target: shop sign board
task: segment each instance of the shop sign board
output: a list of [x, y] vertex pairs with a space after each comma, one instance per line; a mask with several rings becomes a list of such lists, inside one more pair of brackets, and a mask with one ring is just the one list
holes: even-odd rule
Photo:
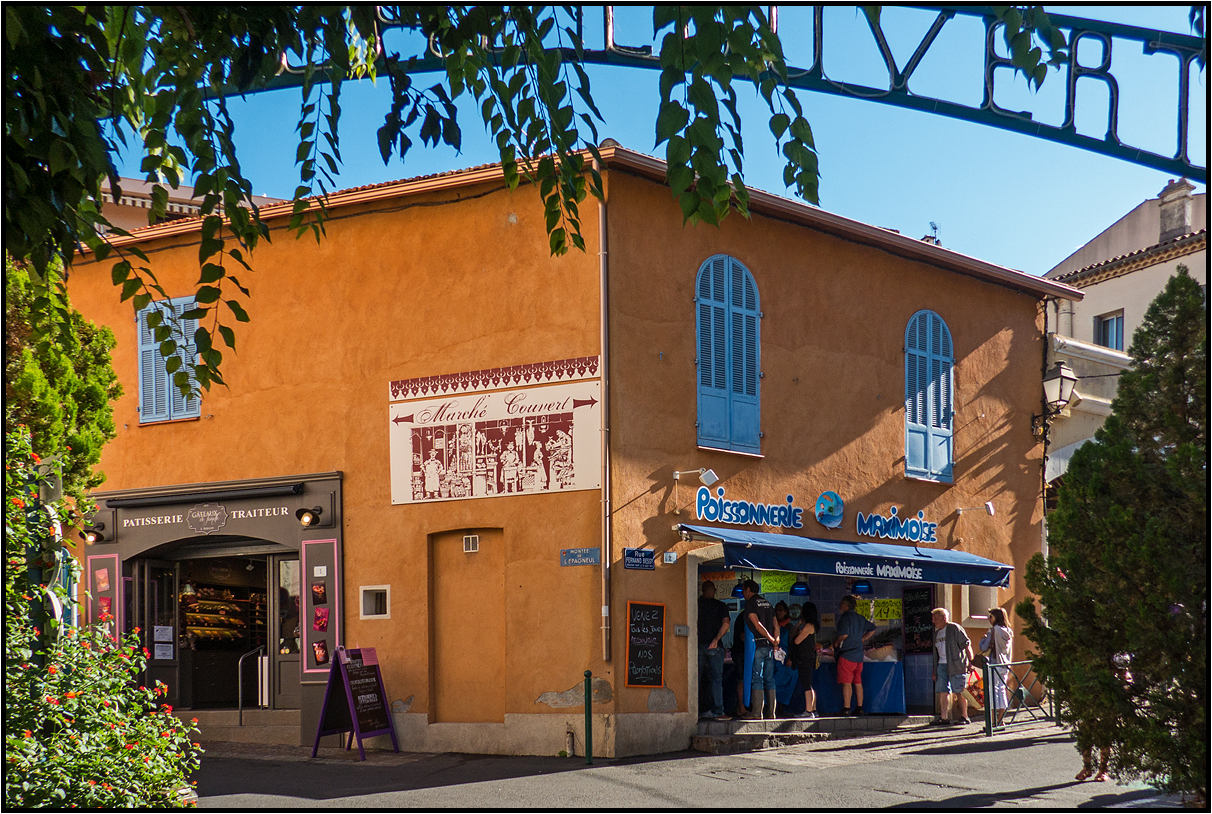
[[628, 627], [627, 632], [627, 662], [626, 687], [663, 687], [665, 605], [657, 603], [633, 602], [628, 601], [627, 606]]
[[321, 738], [330, 735], [352, 732], [357, 739], [361, 759], [365, 760], [363, 739], [379, 735], [390, 735], [395, 752], [399, 751], [393, 720], [387, 706], [387, 697], [375, 649], [369, 648], [346, 650], [339, 645], [330, 670], [324, 701], [311, 756], [316, 757]]
[[655, 552], [651, 550], [628, 548], [623, 548], [624, 560], [624, 568], [636, 570], [655, 570]]
[[556, 493], [601, 487], [600, 380], [591, 380], [399, 402], [389, 406], [389, 426], [392, 504], [426, 503], [462, 499]]
[[828, 528], [837, 528], [842, 524], [844, 509], [844, 503], [838, 494], [832, 491], [825, 491], [819, 496], [815, 506], [815, 516], [818, 522]]
[[600, 548], [594, 547], [592, 548], [585, 548], [563, 549], [560, 553], [560, 566], [593, 565], [600, 564]]
[[779, 503], [763, 504], [740, 500], [725, 500], [725, 489], [717, 486], [714, 497], [710, 488], [703, 486], [698, 489], [696, 495], [696, 518], [705, 521], [799, 529], [803, 527], [802, 518], [803, 509], [794, 506], [794, 495], [787, 495], [785, 504]]
[[220, 530], [227, 524], [228, 514], [225, 506], [215, 503], [204, 503], [193, 506], [186, 514], [187, 523], [193, 533], [209, 534]]
[[938, 523], [926, 522], [923, 512], [919, 511], [916, 518], [905, 519], [898, 516], [898, 510], [894, 505], [890, 510], [890, 516], [886, 517], [875, 514], [865, 515], [861, 512], [856, 513], [856, 532], [861, 536], [904, 540], [916, 543], [928, 543], [937, 542], [936, 533]]

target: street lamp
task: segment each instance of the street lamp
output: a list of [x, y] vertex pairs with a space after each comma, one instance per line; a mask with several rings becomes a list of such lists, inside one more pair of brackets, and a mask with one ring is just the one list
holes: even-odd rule
[[1078, 378], [1071, 368], [1063, 361], [1057, 361], [1053, 368], [1045, 375], [1042, 381], [1046, 406], [1044, 413], [1033, 417], [1032, 428], [1036, 437], [1043, 440], [1050, 422], [1065, 409], [1072, 399]]

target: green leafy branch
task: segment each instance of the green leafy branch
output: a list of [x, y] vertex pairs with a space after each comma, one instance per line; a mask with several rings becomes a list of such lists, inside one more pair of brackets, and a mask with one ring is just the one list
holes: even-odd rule
[[[656, 6], [653, 19], [654, 36], [667, 29], [660, 46], [660, 104], [656, 125], [656, 145], [666, 144], [669, 183], [687, 221], [720, 222], [733, 207], [747, 215], [749, 195], [743, 181], [743, 145], [734, 78], [746, 79], [754, 84], [771, 112], [770, 128], [785, 159], [784, 182], [811, 203], [818, 203], [819, 168], [811, 130], [794, 91], [787, 84], [787, 69], [781, 45], [761, 7]], [[680, 101], [674, 97], [678, 87], [682, 89]], [[721, 104], [729, 117], [721, 119]]]

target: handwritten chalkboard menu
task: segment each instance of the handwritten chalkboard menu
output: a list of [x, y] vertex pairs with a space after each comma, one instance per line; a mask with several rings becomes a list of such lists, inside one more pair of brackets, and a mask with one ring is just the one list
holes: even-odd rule
[[316, 756], [321, 739], [327, 735], [350, 733], [347, 749], [351, 748], [356, 736], [361, 759], [365, 760], [363, 738], [386, 734], [390, 735], [395, 751], [399, 750], [393, 722], [386, 705], [386, 695], [375, 649], [367, 648], [346, 650], [339, 646], [331, 668], [312, 753], [312, 757]]
[[353, 707], [359, 730], [363, 732], [379, 731], [391, 728], [391, 722], [377, 664], [366, 664], [360, 651], [354, 651], [358, 658], [352, 656], [346, 670]]
[[628, 602], [627, 659], [626, 687], [663, 687], [664, 645], [664, 624], [665, 604]]
[[902, 603], [904, 622], [905, 654], [921, 654], [933, 652], [933, 627], [931, 619], [931, 613], [933, 606], [933, 589], [929, 586], [907, 588], [903, 590]]

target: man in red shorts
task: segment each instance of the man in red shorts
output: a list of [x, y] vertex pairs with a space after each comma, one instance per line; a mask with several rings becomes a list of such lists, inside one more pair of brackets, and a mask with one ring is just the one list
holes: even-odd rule
[[857, 700], [856, 715], [864, 715], [863, 704], [862, 670], [863, 666], [863, 645], [874, 633], [876, 629], [874, 624], [856, 612], [857, 598], [852, 595], [846, 595], [840, 602], [840, 616], [836, 624], [837, 636], [834, 642], [834, 648], [837, 666], [837, 682], [841, 685], [843, 700], [841, 716], [849, 715], [852, 692], [852, 688]]

